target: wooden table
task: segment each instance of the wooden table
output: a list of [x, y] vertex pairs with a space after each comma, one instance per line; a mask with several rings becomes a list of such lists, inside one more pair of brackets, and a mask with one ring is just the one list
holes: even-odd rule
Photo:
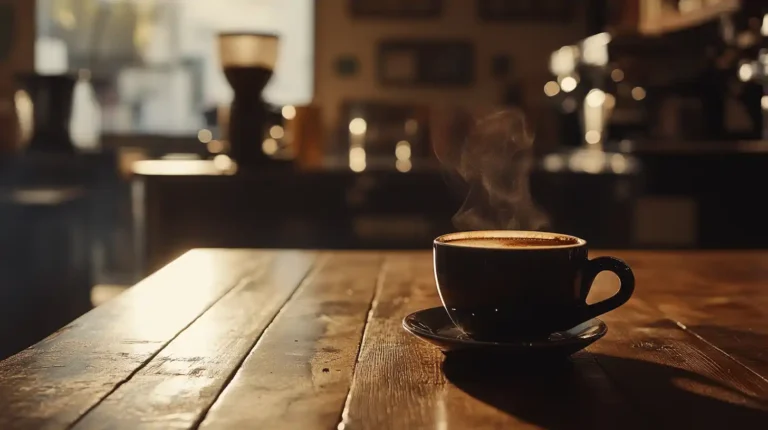
[[[0, 428], [151, 429], [186, 428], [218, 429], [499, 428], [527, 429], [550, 428], [768, 428], [768, 252], [619, 252], [635, 269], [637, 280], [636, 296], [622, 308], [603, 317], [610, 329], [606, 337], [561, 365], [540, 366], [510, 362], [504, 370], [448, 357], [401, 329], [402, 316], [415, 310], [438, 305], [429, 252], [333, 252], [230, 250], [194, 250], [117, 298], [83, 316], [40, 343], [0, 363]], [[607, 294], [616, 283], [608, 274], [599, 277], [594, 297]]]

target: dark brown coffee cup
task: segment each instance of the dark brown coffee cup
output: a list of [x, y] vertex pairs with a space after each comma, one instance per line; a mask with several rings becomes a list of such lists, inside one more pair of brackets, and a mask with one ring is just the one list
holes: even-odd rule
[[[518, 231], [473, 231], [448, 234], [439, 237], [433, 242], [435, 276], [441, 299], [452, 321], [469, 336], [481, 340], [502, 340], [546, 337], [552, 333], [565, 330], [619, 307], [630, 298], [634, 290], [634, 276], [629, 266], [621, 260], [611, 257], [599, 257], [589, 261], [586, 241], [576, 237], [553, 233]], [[586, 299], [595, 278], [601, 271], [611, 271], [617, 275], [621, 283], [619, 291], [608, 299], [588, 306]]]

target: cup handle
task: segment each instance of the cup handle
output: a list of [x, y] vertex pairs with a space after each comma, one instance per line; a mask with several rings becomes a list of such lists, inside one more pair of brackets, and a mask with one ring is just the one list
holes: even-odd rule
[[603, 301], [586, 306], [584, 317], [585, 321], [591, 319], [615, 309], [627, 302], [633, 294], [635, 283], [634, 275], [630, 267], [623, 261], [618, 258], [603, 256], [590, 260], [588, 260], [582, 270], [582, 281], [581, 290], [582, 296], [585, 301], [596, 277], [601, 271], [610, 271], [617, 275], [620, 281], [619, 291], [611, 297]]

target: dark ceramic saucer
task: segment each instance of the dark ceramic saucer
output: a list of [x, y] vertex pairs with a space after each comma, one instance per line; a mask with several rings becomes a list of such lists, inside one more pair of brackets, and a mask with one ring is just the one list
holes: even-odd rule
[[553, 333], [546, 339], [533, 341], [501, 342], [480, 341], [472, 339], [465, 334], [454, 325], [443, 307], [437, 307], [414, 312], [403, 319], [403, 327], [409, 332], [425, 341], [434, 344], [446, 353], [462, 351], [471, 351], [527, 357], [566, 357], [584, 348], [604, 336], [608, 330], [604, 322], [596, 318], [588, 321], [566, 331]]

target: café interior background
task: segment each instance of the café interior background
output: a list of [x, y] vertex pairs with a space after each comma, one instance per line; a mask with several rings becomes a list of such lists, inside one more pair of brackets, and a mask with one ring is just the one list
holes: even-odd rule
[[[439, 138], [460, 145], [466, 136], [452, 126], [465, 116], [511, 108], [522, 109], [536, 137], [530, 171], [532, 200], [548, 215], [550, 229], [587, 238], [594, 248], [762, 248], [767, 236], [760, 196], [768, 150], [764, 140], [765, 80], [766, 8], [754, 2], [732, 0], [538, 1], [446, 0], [380, 1], [350, 0], [0, 0], [0, 257], [3, 318], [26, 318], [27, 335], [6, 331], [2, 354], [12, 353], [123, 290], [192, 247], [379, 249], [428, 249], [434, 236], [457, 229], [452, 220], [469, 191], [458, 174], [434, 153]], [[222, 70], [219, 33], [269, 33], [279, 36], [277, 64], [263, 96], [273, 110], [256, 145], [274, 162], [259, 169], [238, 168], [227, 139], [232, 90]], [[35, 148], [29, 143], [56, 114], [67, 118], [74, 151]], [[39, 104], [49, 80], [29, 77], [64, 74], [77, 77], [70, 107]]]

